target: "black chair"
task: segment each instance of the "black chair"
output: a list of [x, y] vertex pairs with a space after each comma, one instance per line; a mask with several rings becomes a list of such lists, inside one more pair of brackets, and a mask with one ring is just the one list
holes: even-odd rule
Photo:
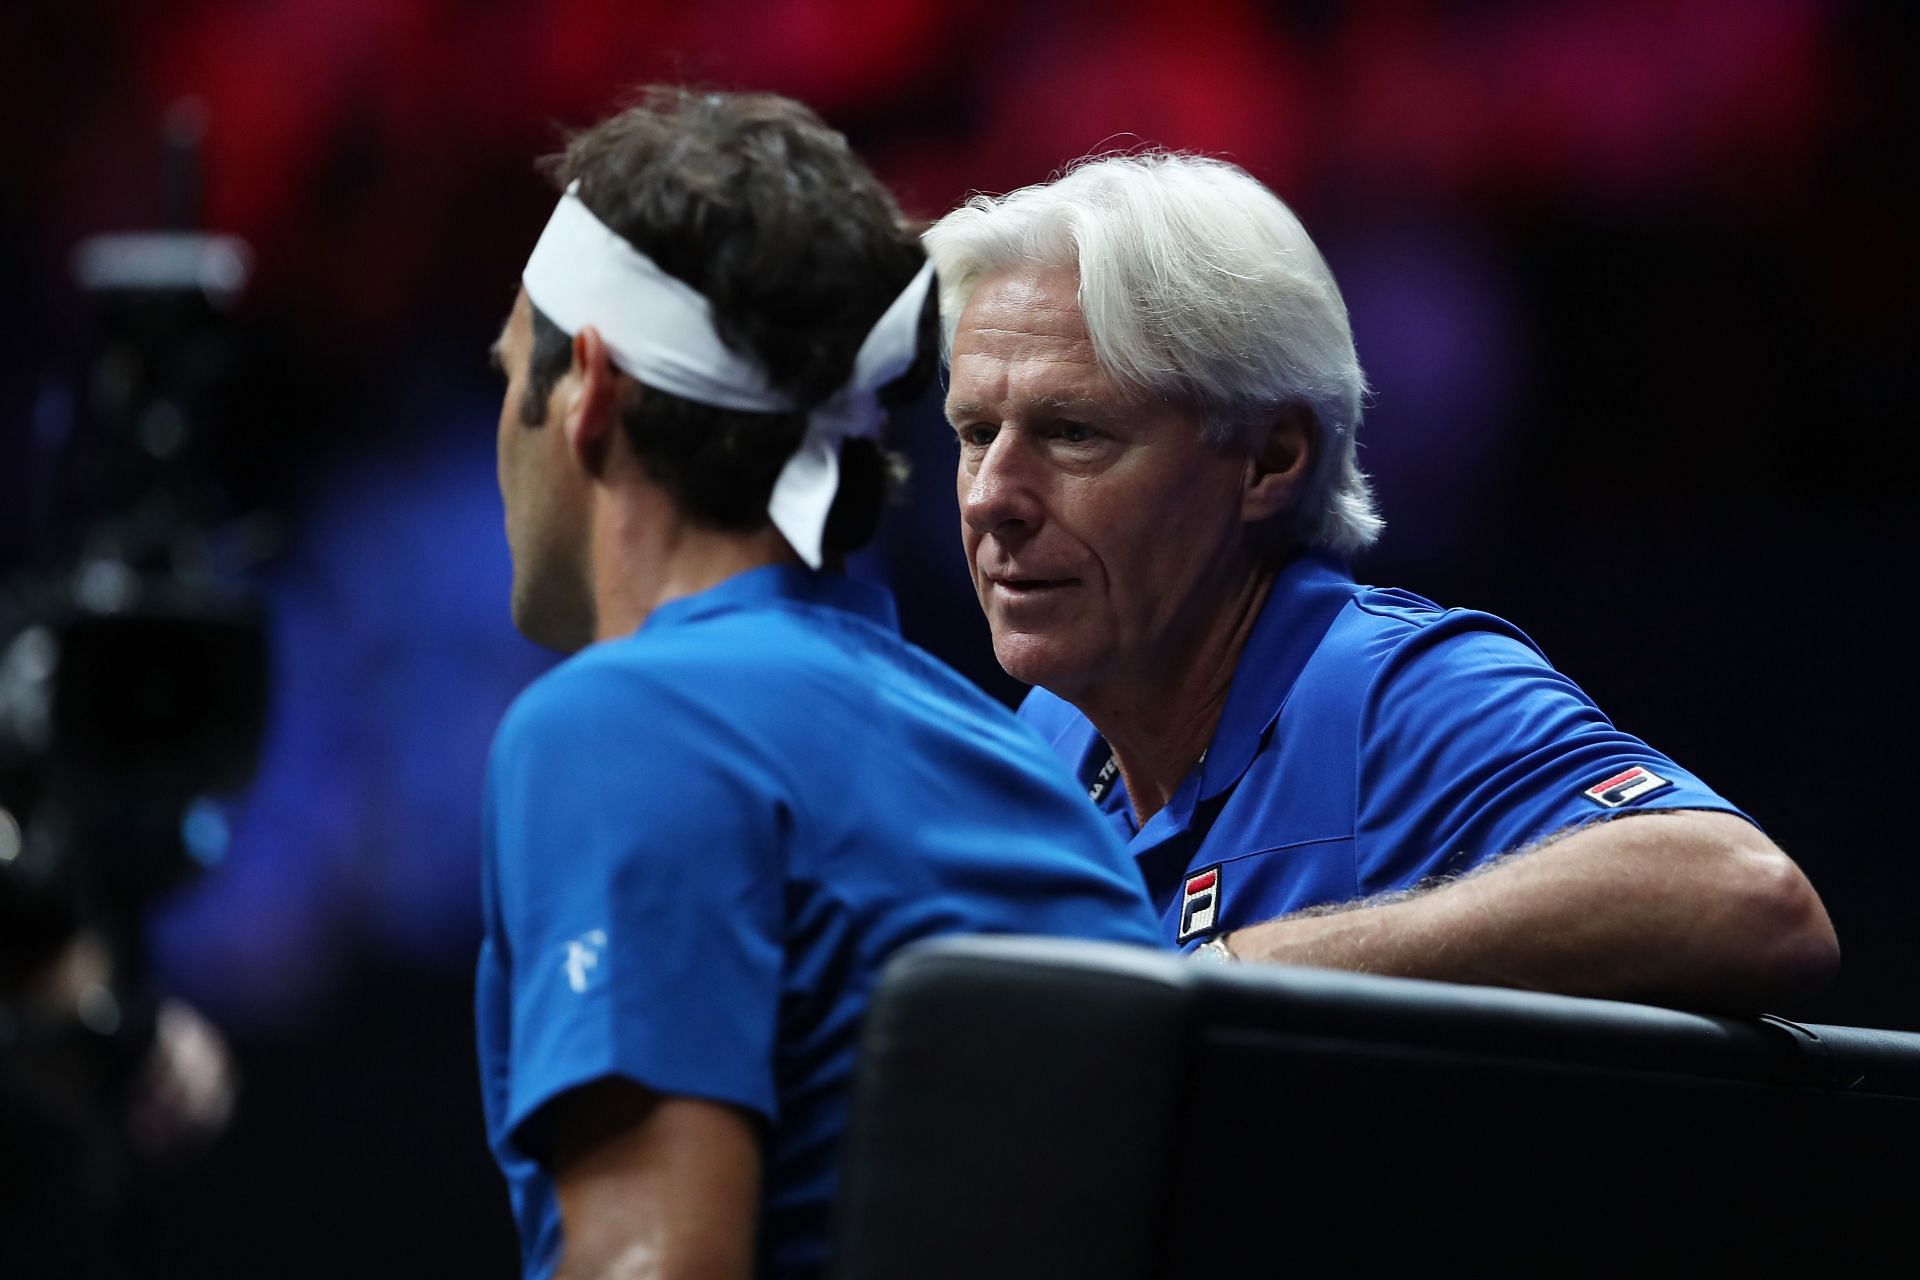
[[884, 974], [866, 1029], [835, 1216], [834, 1280], [1060, 1280], [1300, 1274], [1665, 1274], [1798, 1265], [1820, 1274], [1912, 1271], [1920, 1262], [1920, 1035], [1708, 1016], [1645, 1006], [1297, 968], [1212, 965], [1136, 949], [1052, 940], [983, 938], [938, 941], [905, 951]]

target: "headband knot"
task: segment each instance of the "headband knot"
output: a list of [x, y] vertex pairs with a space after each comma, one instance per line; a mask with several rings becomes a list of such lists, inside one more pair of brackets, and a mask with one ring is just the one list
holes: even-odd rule
[[[590, 325], [599, 331], [616, 366], [646, 385], [696, 403], [744, 412], [786, 413], [800, 408], [792, 397], [773, 388], [759, 362], [732, 351], [715, 332], [709, 300], [669, 274], [597, 218], [578, 197], [578, 180], [568, 186], [522, 273], [529, 299], [569, 337]], [[810, 568], [820, 568], [825, 522], [839, 487], [839, 445], [849, 437], [875, 438], [885, 418], [877, 393], [910, 369], [919, 353], [919, 322], [934, 275], [929, 261], [869, 330], [856, 356], [848, 382], [809, 412], [806, 435], [775, 481], [767, 512], [774, 525]]]

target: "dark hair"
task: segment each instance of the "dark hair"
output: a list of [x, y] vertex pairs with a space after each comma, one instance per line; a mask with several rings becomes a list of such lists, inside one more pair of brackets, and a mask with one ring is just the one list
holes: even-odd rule
[[[918, 240], [890, 195], [836, 133], [800, 103], [770, 94], [723, 94], [656, 85], [643, 90], [636, 105], [576, 136], [542, 166], [561, 188], [577, 180], [579, 198], [602, 222], [709, 301], [720, 340], [760, 363], [773, 386], [795, 398], [802, 410], [778, 414], [750, 413], [697, 404], [649, 387], [622, 406], [622, 430], [648, 472], [692, 518], [721, 529], [750, 530], [763, 524], [774, 481], [806, 433], [806, 412], [844, 385], [865, 334], [926, 261]], [[842, 449], [840, 490], [827, 525], [826, 546], [850, 551], [870, 539], [897, 468], [873, 441], [848, 440]], [[539, 422], [552, 387], [571, 365], [571, 340], [534, 307], [532, 348], [523, 419]], [[921, 318], [921, 359], [880, 395], [889, 408], [917, 396], [932, 375], [937, 352], [935, 290]]]

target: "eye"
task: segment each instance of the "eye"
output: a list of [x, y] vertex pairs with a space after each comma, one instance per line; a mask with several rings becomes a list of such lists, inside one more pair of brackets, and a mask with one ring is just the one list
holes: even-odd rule
[[1075, 444], [1086, 443], [1094, 439], [1097, 434], [1093, 428], [1081, 423], [1068, 421], [1059, 423], [1056, 428], [1056, 434], [1064, 443]]
[[963, 447], [984, 448], [991, 444], [996, 434], [995, 428], [986, 424], [969, 424], [955, 429], [955, 436]]

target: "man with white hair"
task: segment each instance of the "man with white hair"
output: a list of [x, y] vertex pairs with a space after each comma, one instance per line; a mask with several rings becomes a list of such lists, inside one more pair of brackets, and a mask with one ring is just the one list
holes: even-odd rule
[[1354, 450], [1364, 388], [1340, 291], [1299, 221], [1272, 193], [1237, 167], [1210, 158], [1160, 153], [1090, 159], [1051, 183], [968, 201], [924, 236], [941, 281], [964, 546], [1001, 665], [1034, 688], [1020, 713], [1046, 737], [1127, 841], [1172, 945], [1235, 957], [1708, 1007], [1751, 1008], [1805, 994], [1827, 982], [1839, 953], [1824, 907], [1797, 867], [1726, 799], [1645, 743], [1618, 729], [1511, 624], [1354, 581], [1346, 565], [1382, 528]]
[[836, 134], [799, 104], [778, 97], [660, 90], [573, 140], [555, 168], [566, 192], [534, 250], [495, 356], [507, 379], [496, 444], [514, 572], [513, 619], [531, 639], [574, 654], [519, 697], [500, 727], [489, 762], [477, 1014], [487, 1135], [511, 1189], [526, 1276], [804, 1277], [820, 1273], [857, 1031], [880, 965], [904, 943], [957, 931], [1055, 934], [1152, 944], [1153, 915], [1118, 843], [1034, 736], [972, 686], [899, 638], [887, 593], [836, 571], [873, 530], [887, 482], [878, 436], [886, 407], [934, 372], [931, 270], [892, 199]]

